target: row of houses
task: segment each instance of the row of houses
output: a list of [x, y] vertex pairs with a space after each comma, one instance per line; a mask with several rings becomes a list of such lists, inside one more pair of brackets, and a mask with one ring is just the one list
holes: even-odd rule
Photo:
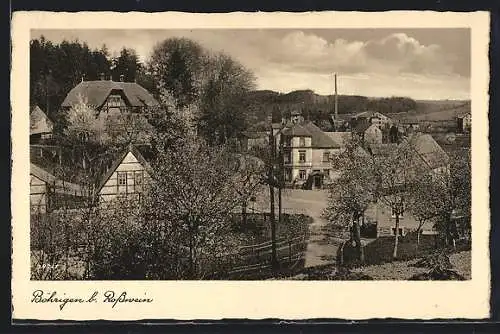
[[[302, 117], [292, 113], [292, 117], [272, 125], [273, 136], [276, 141], [276, 147], [282, 150], [285, 185], [292, 187], [297, 187], [309, 189], [314, 188], [322, 188], [333, 180], [339, 173], [331, 168], [331, 158], [341, 152], [350, 139], [355, 138], [364, 143], [364, 150], [375, 155], [385, 151], [392, 151], [395, 145], [399, 145], [405, 137], [401, 130], [392, 123], [391, 119], [384, 115], [374, 112], [366, 112], [356, 115], [351, 121], [351, 131], [341, 132], [333, 132], [323, 131], [311, 121], [306, 121]], [[435, 161], [444, 162], [448, 160], [447, 155], [431, 135], [415, 132], [410, 135], [417, 152], [429, 164], [428, 168], [434, 170], [443, 166], [434, 166]], [[260, 132], [246, 132], [243, 142], [244, 150], [250, 152], [256, 147], [269, 147], [269, 132], [262, 131]], [[383, 138], [382, 129], [387, 129], [387, 138]]]

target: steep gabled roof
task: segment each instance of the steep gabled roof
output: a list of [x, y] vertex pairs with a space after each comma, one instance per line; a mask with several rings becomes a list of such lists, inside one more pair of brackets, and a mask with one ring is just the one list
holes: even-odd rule
[[335, 141], [323, 131], [312, 122], [308, 122], [303, 125], [311, 133], [312, 141], [311, 146], [314, 148], [340, 148], [344, 145]]
[[430, 134], [422, 134], [418, 133], [410, 137], [406, 143], [406, 145], [411, 145], [411, 146], [422, 160], [426, 163], [429, 168], [433, 169], [441, 167], [447, 166], [449, 162], [449, 157], [443, 149], [434, 139]]
[[36, 134], [47, 133], [52, 132], [53, 128], [53, 123], [48, 117], [41, 109], [39, 106], [33, 106], [30, 111], [30, 135]]
[[30, 174], [36, 177], [52, 186], [54, 186], [57, 193], [62, 193], [74, 195], [83, 195], [82, 188], [78, 185], [68, 182], [62, 180], [58, 178], [42, 168], [30, 162]]
[[116, 170], [121, 164], [128, 153], [132, 153], [139, 162], [147, 171], [152, 169], [148, 161], [144, 157], [137, 147], [133, 145], [129, 145], [128, 147], [119, 154], [118, 154], [116, 158], [113, 162], [110, 168], [99, 178], [97, 189], [97, 193], [99, 193], [109, 179]]
[[158, 106], [158, 103], [152, 95], [145, 89], [137, 83], [129, 82], [120, 82], [100, 80], [101, 81], [85, 81], [80, 83], [69, 92], [61, 106], [64, 107], [71, 107], [79, 102], [79, 95], [86, 99], [88, 104], [98, 108], [103, 105], [103, 104], [112, 91], [115, 90], [122, 92], [132, 107]]

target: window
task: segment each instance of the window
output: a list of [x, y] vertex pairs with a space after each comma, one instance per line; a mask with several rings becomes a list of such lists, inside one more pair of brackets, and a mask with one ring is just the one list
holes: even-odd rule
[[324, 152], [323, 153], [323, 162], [329, 162], [330, 158], [330, 152], [326, 151]]
[[120, 96], [116, 95], [110, 95], [108, 99], [108, 106], [111, 107], [120, 107], [122, 104], [122, 100]]
[[299, 170], [299, 179], [301, 180], [305, 180], [306, 178], [306, 170]]
[[299, 151], [299, 162], [302, 163], [306, 162], [306, 152], [304, 151]]
[[117, 172], [117, 176], [118, 182], [117, 180], [118, 186], [126, 186], [127, 184], [127, 173], [125, 172]]
[[288, 169], [285, 169], [285, 181], [291, 181], [292, 179], [292, 170], [290, 168], [286, 168]]
[[306, 145], [305, 143], [305, 139], [304, 137], [300, 137], [299, 140], [299, 145], [300, 147], [304, 147]]
[[291, 152], [285, 152], [284, 155], [284, 163], [290, 163], [292, 159], [291, 158]]
[[[404, 213], [404, 207], [403, 203], [398, 203], [400, 204], [395, 204], [391, 209], [391, 214], [392, 218], [395, 218], [397, 213], [399, 212], [399, 217], [402, 218]], [[398, 211], [397, 209], [399, 208], [400, 209]]]
[[142, 191], [143, 179], [143, 171], [136, 171], [135, 173], [134, 186], [134, 190], [138, 192]]

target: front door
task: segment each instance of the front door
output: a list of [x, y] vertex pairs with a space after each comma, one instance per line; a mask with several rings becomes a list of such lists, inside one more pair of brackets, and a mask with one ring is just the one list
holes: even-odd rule
[[318, 174], [314, 176], [314, 187], [317, 188], [321, 188], [322, 186], [322, 175]]

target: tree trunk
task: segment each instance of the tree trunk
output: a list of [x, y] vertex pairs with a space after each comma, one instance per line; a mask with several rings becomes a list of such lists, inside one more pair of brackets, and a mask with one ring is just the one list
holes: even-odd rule
[[247, 202], [245, 201], [242, 206], [242, 221], [243, 225], [246, 225], [247, 221]]
[[396, 213], [395, 228], [395, 237], [393, 253], [393, 258], [394, 260], [397, 259], [398, 246], [399, 236], [399, 213], [400, 212]]
[[359, 216], [355, 215], [353, 221], [353, 234], [352, 232], [353, 241], [355, 242], [355, 246], [359, 261], [363, 262], [364, 258], [363, 253], [361, 249], [360, 228], [359, 220]]
[[420, 241], [421, 228], [419, 228], [421, 227], [417, 228], [417, 242], [416, 249], [420, 248], [419, 247]]

